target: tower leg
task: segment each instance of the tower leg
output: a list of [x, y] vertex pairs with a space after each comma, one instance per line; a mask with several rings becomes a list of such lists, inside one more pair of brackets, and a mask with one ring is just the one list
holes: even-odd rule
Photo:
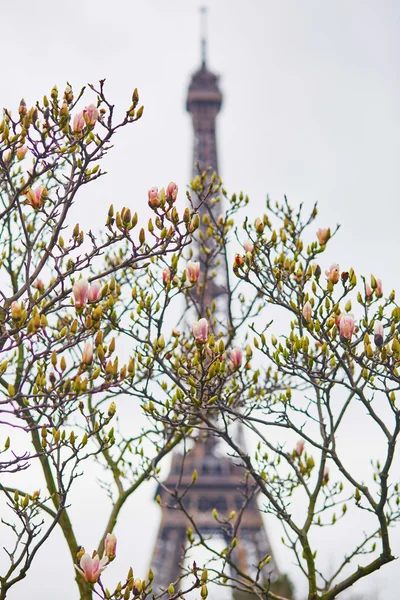
[[152, 569], [155, 576], [154, 589], [157, 594], [163, 589], [167, 589], [169, 585], [177, 580], [181, 573], [181, 564], [186, 542], [186, 529], [172, 526], [161, 525], [157, 540], [152, 562]]

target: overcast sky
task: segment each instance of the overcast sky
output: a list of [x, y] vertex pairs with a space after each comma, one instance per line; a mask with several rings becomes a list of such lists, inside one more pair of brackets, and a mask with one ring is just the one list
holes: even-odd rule
[[[400, 251], [399, 220], [399, 36], [400, 3], [396, 0], [241, 0], [209, 0], [209, 68], [220, 74], [224, 103], [218, 122], [219, 164], [225, 186], [230, 192], [243, 190], [251, 196], [250, 214], [262, 213], [266, 193], [279, 200], [285, 193], [293, 204], [319, 202], [319, 227], [342, 223], [341, 233], [331, 243], [327, 260], [336, 260], [344, 270], [351, 266], [383, 279], [385, 292], [395, 286], [400, 293], [398, 268]], [[192, 136], [190, 117], [185, 111], [187, 87], [192, 73], [200, 64], [198, 0], [87, 1], [71, 2], [2, 0], [0, 104], [15, 109], [23, 96], [29, 105], [57, 84], [62, 90], [67, 79], [74, 87], [106, 78], [109, 97], [122, 111], [129, 105], [133, 87], [137, 87], [146, 110], [142, 121], [117, 137], [116, 146], [107, 161], [108, 177], [87, 188], [74, 209], [84, 227], [101, 228], [105, 219], [96, 220], [112, 202], [139, 210], [147, 204], [147, 189], [175, 180], [183, 190], [191, 174]], [[129, 563], [139, 577], [146, 573], [158, 525], [159, 508], [151, 503], [153, 488], [149, 486], [124, 509], [121, 523], [117, 528], [122, 556], [110, 568], [110, 584], [123, 577]], [[69, 600], [76, 597], [69, 559], [60, 534], [38, 556], [34, 572], [10, 592], [10, 599], [35, 598]], [[88, 549], [103, 529], [102, 515], [106, 505], [96, 487], [81, 482], [79, 506], [74, 508], [74, 518], [81, 528], [81, 541]], [[397, 599], [399, 562], [387, 566], [358, 590], [378, 590], [384, 600]], [[280, 532], [274, 532], [281, 565], [297, 583], [299, 578], [279, 544]], [[60, 591], [53, 593], [64, 564], [67, 572]], [[400, 535], [397, 531], [393, 552], [400, 555]], [[341, 549], [339, 539], [331, 554]]]

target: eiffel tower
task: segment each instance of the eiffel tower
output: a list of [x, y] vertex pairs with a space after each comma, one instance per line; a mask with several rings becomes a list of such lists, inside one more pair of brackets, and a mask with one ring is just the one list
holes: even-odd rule
[[[243, 573], [255, 576], [259, 562], [269, 556], [271, 561], [263, 569], [264, 582], [270, 581], [272, 591], [291, 597], [291, 584], [278, 569], [255, 496], [248, 493], [245, 483], [245, 473], [235, 460], [225, 454], [223, 449], [216, 439], [209, 436], [199, 436], [190, 452], [184, 454], [174, 453], [168, 478], [158, 488], [156, 494], [161, 498], [162, 518], [155, 546], [152, 562], [152, 568], [155, 575], [155, 592], [159, 593], [178, 580], [182, 572], [182, 558], [187, 540], [187, 531], [190, 523], [184, 512], [174, 505], [174, 498], [167, 490], [177, 492], [178, 496], [189, 488], [183, 500], [186, 511], [190, 514], [202, 534], [224, 540], [228, 548], [232, 541], [232, 526], [216, 521], [212, 513], [215, 508], [222, 522], [234, 511], [240, 513], [244, 505], [236, 546], [231, 557]], [[218, 77], [207, 68], [206, 57], [206, 39], [202, 35], [202, 66], [192, 75], [187, 98], [187, 110], [191, 113], [194, 131], [193, 176], [208, 168], [210, 173], [218, 172], [216, 133], [216, 118], [222, 104], [222, 98]], [[215, 285], [205, 289], [199, 304], [199, 312], [201, 316], [205, 314], [204, 309], [221, 293]], [[235, 600], [250, 600], [254, 595], [236, 591], [230, 596]], [[218, 268], [221, 282], [227, 277], [222, 264]], [[195, 484], [191, 485], [194, 468], [199, 476]], [[202, 262], [201, 253], [198, 247], [198, 259]], [[211, 205], [207, 208], [213, 212]]]

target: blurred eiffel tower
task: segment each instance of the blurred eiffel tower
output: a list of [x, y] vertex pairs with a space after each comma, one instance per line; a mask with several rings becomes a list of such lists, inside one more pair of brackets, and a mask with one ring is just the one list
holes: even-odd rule
[[[189, 487], [184, 497], [184, 505], [202, 534], [223, 540], [229, 548], [232, 541], [232, 527], [217, 522], [212, 513], [215, 508], [222, 522], [233, 511], [239, 513], [245, 503], [232, 560], [237, 564], [242, 572], [255, 576], [259, 563], [268, 555], [271, 561], [263, 569], [264, 582], [270, 581], [270, 590], [290, 598], [292, 586], [286, 577], [279, 572], [255, 496], [249, 497], [245, 482], [244, 471], [232, 457], [223, 454], [224, 450], [215, 438], [209, 435], [198, 438], [190, 452], [184, 455], [177, 453], [173, 454], [170, 472], [163, 485], [158, 486], [156, 494], [161, 497], [162, 517], [151, 564], [155, 575], [155, 593], [167, 589], [170, 583], [177, 581], [182, 571], [182, 559], [187, 539], [187, 529], [190, 523], [183, 511], [173, 506], [173, 498], [167, 490], [177, 491], [179, 497]], [[193, 75], [189, 87], [186, 106], [192, 117], [194, 132], [193, 177], [208, 168], [210, 173], [218, 172], [216, 133], [216, 118], [223, 102], [218, 79], [207, 67], [206, 56], [205, 9], [201, 9], [202, 13], [201, 67]], [[201, 317], [225, 287], [226, 277], [225, 267], [221, 264], [218, 268], [218, 279], [221, 285], [208, 285], [198, 303]], [[233, 600], [251, 600], [252, 594], [232, 591]], [[210, 197], [208, 206], [200, 209], [201, 217], [210, 210], [215, 218], [214, 211], [221, 209], [210, 204]], [[198, 475], [196, 483], [191, 486], [194, 468]], [[204, 270], [202, 254], [197, 248], [203, 274]]]

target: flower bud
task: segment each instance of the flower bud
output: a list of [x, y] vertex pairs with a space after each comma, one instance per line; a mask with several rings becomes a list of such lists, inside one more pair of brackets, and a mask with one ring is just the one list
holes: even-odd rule
[[297, 455], [300, 456], [302, 455], [304, 449], [305, 443], [305, 441], [301, 439], [297, 442], [295, 450]]
[[326, 485], [328, 483], [329, 479], [329, 468], [327, 467], [325, 467], [323, 474], [323, 476], [322, 485]]
[[246, 240], [243, 245], [246, 252], [252, 253], [254, 249], [254, 246], [251, 240]]
[[25, 156], [27, 152], [28, 149], [25, 145], [20, 147], [16, 150], [16, 153], [18, 160], [22, 160]]
[[237, 253], [235, 256], [234, 260], [234, 264], [233, 267], [236, 268], [236, 269], [241, 267], [244, 263], [244, 259], [241, 255]]
[[194, 336], [197, 343], [203, 344], [207, 343], [208, 339], [208, 324], [207, 319], [203, 318], [198, 321], [194, 322], [192, 326], [192, 331]]
[[19, 108], [18, 111], [20, 116], [22, 117], [26, 115], [27, 113], [26, 103], [23, 97], [20, 102]]
[[262, 221], [258, 218], [255, 221], [255, 229], [257, 233], [257, 234], [261, 235], [264, 231], [264, 225]]
[[352, 336], [354, 331], [354, 319], [352, 315], [348, 314], [342, 314], [340, 317], [339, 330], [342, 341], [351, 341]]
[[162, 272], [162, 276], [163, 282], [165, 286], [169, 283], [170, 279], [170, 269], [167, 267], [165, 267]]
[[74, 283], [72, 290], [74, 296], [75, 308], [79, 309], [86, 307], [88, 297], [89, 285], [86, 279], [81, 279]]
[[239, 368], [241, 366], [242, 358], [242, 350], [240, 347], [236, 347], [231, 350], [231, 359], [233, 364], [235, 368]]
[[72, 129], [73, 133], [81, 133], [85, 127], [86, 126], [86, 122], [84, 116], [83, 111], [80, 112], [74, 115], [73, 121], [73, 125]]
[[91, 341], [87, 341], [84, 347], [82, 355], [82, 359], [81, 361], [83, 365], [87, 365], [89, 366], [92, 364], [93, 360], [93, 347]]
[[376, 293], [377, 297], [382, 297], [383, 293], [382, 288], [382, 281], [379, 279], [377, 279], [376, 282]]
[[160, 200], [157, 187], [152, 187], [148, 192], [148, 203], [150, 207], [155, 208], [159, 206], [160, 206]]
[[108, 558], [110, 562], [115, 558], [116, 554], [117, 539], [114, 533], [108, 533], [105, 539], [104, 549], [104, 553]]
[[17, 301], [13, 301], [11, 304], [11, 316], [14, 321], [18, 321], [20, 320], [22, 316], [22, 312], [23, 308]]
[[384, 338], [384, 329], [382, 324], [379, 320], [375, 322], [374, 331], [374, 341], [375, 345], [379, 347], [382, 346]]
[[25, 193], [27, 199], [25, 204], [28, 204], [37, 210], [42, 208], [44, 199], [47, 195], [47, 189], [42, 185], [40, 185], [34, 190], [30, 187]]
[[88, 290], [87, 298], [90, 304], [91, 303], [96, 302], [100, 300], [101, 298], [101, 287], [98, 282], [93, 282], [95, 283], [92, 283]]
[[166, 190], [166, 198], [172, 202], [175, 202], [176, 198], [177, 198], [178, 188], [177, 184], [173, 182], [170, 182], [167, 187]]
[[326, 270], [326, 274], [328, 281], [334, 284], [336, 284], [339, 280], [340, 276], [339, 269], [339, 265], [337, 264], [332, 264], [328, 270]]
[[187, 273], [189, 281], [189, 282], [193, 284], [197, 282], [199, 278], [200, 270], [200, 263], [196, 261], [189, 261], [187, 265]]
[[93, 104], [88, 105], [83, 111], [83, 118], [87, 125], [94, 126], [99, 117], [99, 112], [95, 105]]
[[366, 299], [369, 300], [371, 299], [372, 295], [372, 291], [370, 286], [367, 282], [365, 286], [365, 291]]
[[330, 237], [330, 229], [328, 228], [323, 229], [322, 227], [322, 229], [318, 229], [316, 233], [318, 239], [321, 246], [326, 244]]
[[312, 307], [310, 302], [308, 300], [304, 305], [302, 313], [303, 317], [303, 318], [306, 323], [310, 323], [312, 319]]

